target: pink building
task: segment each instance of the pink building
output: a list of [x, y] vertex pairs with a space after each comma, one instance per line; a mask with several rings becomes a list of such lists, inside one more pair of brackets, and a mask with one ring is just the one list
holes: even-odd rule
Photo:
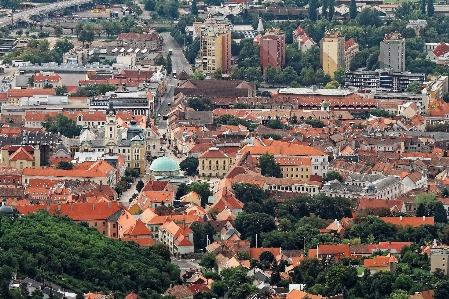
[[282, 67], [285, 63], [285, 34], [279, 29], [271, 29], [266, 31], [264, 35], [260, 37], [259, 41], [260, 47], [260, 63], [262, 66], [262, 70], [264, 73], [268, 66], [272, 66], [274, 68]]

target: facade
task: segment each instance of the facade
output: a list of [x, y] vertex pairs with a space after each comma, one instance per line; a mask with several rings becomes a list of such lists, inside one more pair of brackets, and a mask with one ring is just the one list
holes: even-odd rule
[[356, 43], [354, 39], [353, 40], [352, 38], [345, 42], [345, 49], [344, 53], [345, 63], [345, 68], [346, 72], [348, 72], [350, 67], [350, 65], [355, 56], [358, 51], [359, 53], [359, 47], [358, 43]]
[[223, 152], [219, 148], [213, 147], [208, 150], [199, 156], [199, 172], [200, 176], [217, 177], [224, 177], [234, 162], [234, 159]]
[[321, 63], [324, 73], [328, 74], [333, 77], [335, 71], [340, 67], [345, 68], [345, 39], [339, 30], [327, 30], [323, 38], [320, 42], [320, 59]]
[[178, 225], [173, 221], [168, 221], [159, 227], [159, 232], [158, 236], [159, 238], [159, 242], [167, 245], [172, 255], [181, 255], [195, 252], [194, 251], [193, 240], [193, 231], [188, 227], [182, 224]]
[[62, 78], [57, 74], [38, 74], [34, 75], [34, 87], [37, 88], [43, 88], [46, 86], [50, 85], [53, 87], [58, 87], [62, 85]]
[[203, 73], [210, 74], [214, 73], [217, 69], [221, 69], [222, 73], [227, 73], [231, 67], [231, 32], [229, 26], [224, 24], [215, 24], [206, 28], [201, 34], [200, 48], [201, 64], [200, 68]]
[[40, 160], [41, 160], [39, 147], [38, 149], [28, 145], [24, 146], [6, 145], [1, 149], [0, 154], [1, 163], [8, 165], [17, 169], [21, 170], [25, 168], [40, 168]]
[[433, 273], [437, 270], [435, 269], [441, 269], [445, 275], [448, 275], [448, 268], [449, 254], [449, 250], [446, 248], [431, 248], [430, 251], [430, 268], [431, 266], [430, 272]]
[[380, 44], [380, 69], [391, 69], [395, 72], [405, 72], [405, 38], [402, 38], [401, 33], [393, 32], [395, 33], [386, 34], [384, 40]]
[[272, 29], [266, 31], [264, 35], [260, 37], [260, 63], [262, 67], [262, 71], [265, 72], [266, 68], [270, 66], [274, 68], [282, 67], [285, 63], [285, 34], [279, 29]]
[[426, 80], [425, 74], [405, 72], [397, 73], [390, 69], [379, 70], [374, 71], [346, 71], [345, 82], [345, 87], [354, 87], [360, 90], [371, 90], [382, 89], [397, 92], [404, 92], [412, 81], [422, 83]]
[[446, 95], [448, 94], [448, 76], [444, 76], [438, 75], [440, 76], [431, 76], [429, 77], [430, 81], [424, 82], [425, 89], [422, 91], [428, 94], [429, 96], [431, 101], [441, 99]]
[[316, 44], [313, 39], [308, 36], [307, 32], [306, 32], [300, 27], [297, 28], [297, 29], [293, 31], [293, 40], [297, 42], [298, 44], [298, 48], [301, 52], [305, 52], [309, 50], [312, 46]]

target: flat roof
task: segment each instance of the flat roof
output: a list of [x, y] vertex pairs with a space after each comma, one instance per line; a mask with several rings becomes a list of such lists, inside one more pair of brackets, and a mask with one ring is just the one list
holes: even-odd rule
[[354, 93], [350, 90], [346, 89], [326, 89], [304, 88], [281, 88], [278, 93], [281, 94], [287, 94], [308, 95], [317, 95], [338, 96], [344, 96], [349, 95]]

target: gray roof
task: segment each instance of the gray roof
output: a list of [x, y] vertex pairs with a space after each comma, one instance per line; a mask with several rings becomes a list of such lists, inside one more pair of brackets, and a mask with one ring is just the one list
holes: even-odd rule
[[385, 178], [387, 177], [381, 174], [367, 174], [353, 173], [349, 173], [347, 177], [346, 182], [356, 181], [357, 182], [374, 182]]

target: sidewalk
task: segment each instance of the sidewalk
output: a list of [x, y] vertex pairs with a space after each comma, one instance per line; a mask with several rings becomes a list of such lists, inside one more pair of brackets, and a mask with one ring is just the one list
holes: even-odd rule
[[127, 207], [129, 206], [129, 200], [132, 196], [134, 193], [138, 193], [136, 189], [137, 182], [142, 178], [139, 177], [135, 179], [130, 188], [122, 193], [119, 200], [121, 202]]

